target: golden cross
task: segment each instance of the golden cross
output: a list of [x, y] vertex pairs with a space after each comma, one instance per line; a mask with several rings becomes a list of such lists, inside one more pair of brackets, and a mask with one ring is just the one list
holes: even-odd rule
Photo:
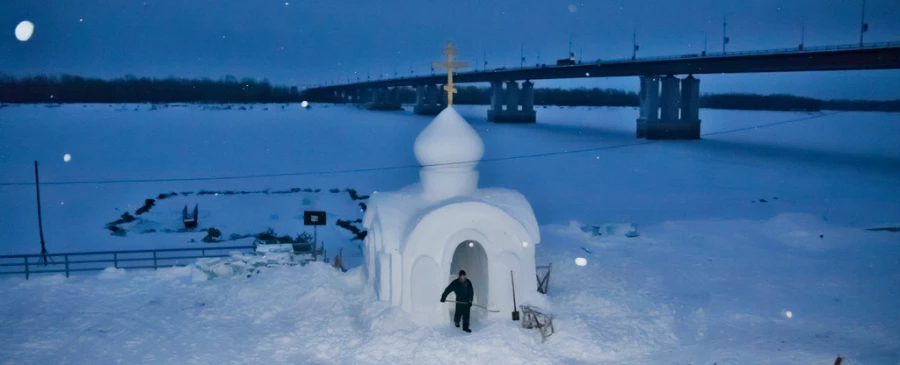
[[448, 40], [447, 45], [443, 50], [443, 54], [447, 56], [447, 62], [432, 62], [432, 67], [448, 68], [448, 81], [444, 88], [447, 92], [448, 106], [452, 106], [453, 102], [453, 94], [457, 92], [457, 91], [453, 83], [453, 72], [455, 68], [467, 67], [469, 65], [464, 62], [453, 62], [454, 55], [456, 55], [457, 51], [453, 46], [451, 41]]

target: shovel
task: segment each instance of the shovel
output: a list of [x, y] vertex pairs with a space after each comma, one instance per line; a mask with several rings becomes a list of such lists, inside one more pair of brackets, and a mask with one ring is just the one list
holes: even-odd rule
[[489, 312], [495, 313], [497, 312], [501, 312], [498, 310], [494, 310], [488, 309], [488, 308], [481, 305], [476, 304], [468, 302], [454, 301], [447, 300], [446, 302], [451, 303], [468, 304], [484, 309]]

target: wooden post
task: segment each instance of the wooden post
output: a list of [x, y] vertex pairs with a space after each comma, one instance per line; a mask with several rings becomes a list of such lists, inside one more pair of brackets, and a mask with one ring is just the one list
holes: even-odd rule
[[25, 263], [25, 270], [26, 280], [28, 280], [30, 275], [28, 257], [26, 256], [24, 257]]
[[117, 260], [117, 253], [114, 252], [113, 254], [114, 256], [114, 266], [117, 270], [118, 269]]
[[154, 270], [157, 270], [157, 252], [155, 251], [153, 251], [153, 258], [154, 266]]
[[513, 271], [511, 270], [510, 272], [511, 276], [512, 290], [514, 305], [514, 310], [512, 313], [512, 319], [513, 321], [517, 321], [520, 319], [519, 312], [517, 309], [515, 294], [515, 289]]
[[68, 255], [66, 255], [64, 256], [65, 260], [65, 270], [66, 276], [68, 279], [69, 275], [69, 262]]
[[44, 239], [42, 227], [42, 220], [40, 198], [39, 182], [38, 167], [38, 162], [34, 160], [35, 174], [35, 181], [37, 200], [37, 205], [39, 225], [39, 229], [41, 248], [41, 253], [43, 256], [44, 265], [47, 266], [47, 252]]

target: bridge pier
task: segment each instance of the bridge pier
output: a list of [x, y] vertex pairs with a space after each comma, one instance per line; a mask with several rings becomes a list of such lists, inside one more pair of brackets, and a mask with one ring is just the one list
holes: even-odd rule
[[491, 107], [488, 111], [488, 120], [492, 122], [501, 123], [536, 123], [536, 113], [534, 109], [534, 95], [533, 84], [529, 81], [523, 82], [521, 92], [517, 81], [510, 81], [506, 82], [506, 90], [503, 89], [503, 83], [498, 81], [491, 82]]
[[403, 110], [400, 102], [399, 93], [399, 88], [395, 87], [393, 88], [379, 88], [374, 90], [372, 100], [368, 107], [368, 110], [393, 111]]
[[700, 135], [699, 102], [699, 80], [690, 75], [682, 80], [670, 75], [665, 77], [641, 76], [640, 101], [640, 113], [637, 121], [636, 138], [657, 139], [677, 139], [682, 140], [699, 139]]
[[441, 90], [437, 85], [431, 84], [429, 85], [422, 85], [416, 86], [416, 103], [414, 109], [414, 114], [421, 115], [437, 115], [444, 109], [444, 105], [440, 102], [445, 98], [438, 97], [443, 93], [438, 92]]

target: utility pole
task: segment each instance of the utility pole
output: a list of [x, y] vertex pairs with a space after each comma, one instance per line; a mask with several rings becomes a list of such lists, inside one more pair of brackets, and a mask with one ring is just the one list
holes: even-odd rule
[[865, 12], [866, 0], [863, 0], [862, 7], [861, 19], [860, 34], [860, 47], [863, 47], [864, 41], [864, 33], [868, 31], [868, 25], [865, 21]]
[[483, 57], [483, 71], [486, 71], [486, 67], [488, 63], [486, 56], [486, 50], [484, 50]]
[[572, 52], [572, 39], [570, 36], [568, 46], [568, 52], [570, 59], [574, 56]]

